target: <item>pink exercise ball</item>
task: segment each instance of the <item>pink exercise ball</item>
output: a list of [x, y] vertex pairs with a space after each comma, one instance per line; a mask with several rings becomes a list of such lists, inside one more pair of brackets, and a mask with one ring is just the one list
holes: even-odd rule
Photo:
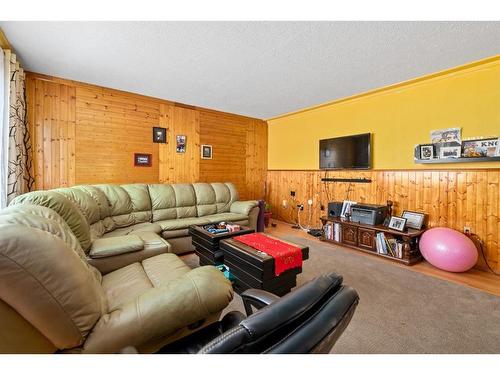
[[452, 272], [464, 272], [470, 269], [476, 264], [478, 257], [477, 248], [471, 239], [459, 231], [444, 227], [435, 227], [424, 232], [419, 243], [420, 250], [424, 258], [435, 267]]

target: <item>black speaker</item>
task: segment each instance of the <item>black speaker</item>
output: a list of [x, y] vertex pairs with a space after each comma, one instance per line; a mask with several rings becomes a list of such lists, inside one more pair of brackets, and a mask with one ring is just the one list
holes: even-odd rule
[[341, 215], [342, 205], [343, 207], [343, 202], [329, 202], [328, 205], [328, 216], [337, 217], [338, 217]]

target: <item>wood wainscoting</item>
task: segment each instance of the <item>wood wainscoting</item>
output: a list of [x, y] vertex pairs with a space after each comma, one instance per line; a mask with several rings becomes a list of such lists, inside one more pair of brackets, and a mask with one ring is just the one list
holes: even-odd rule
[[[394, 214], [400, 215], [404, 209], [428, 213], [428, 226], [446, 226], [461, 231], [467, 226], [484, 241], [488, 262], [494, 268], [500, 271], [500, 169], [478, 169], [476, 170], [382, 170], [360, 171], [332, 171], [327, 173], [317, 170], [269, 170], [267, 174], [267, 201], [271, 204], [274, 218], [288, 222], [294, 222], [298, 211], [292, 207], [294, 203], [291, 198], [290, 191], [296, 191], [296, 203], [304, 204], [305, 209], [300, 213], [301, 223], [317, 227], [321, 227], [320, 216], [325, 215], [328, 201], [350, 200], [359, 202], [384, 204], [389, 200], [394, 201]], [[324, 183], [320, 180], [324, 177], [353, 178], [370, 178], [372, 183]], [[478, 268], [486, 268], [480, 256]], [[307, 199], [313, 199], [312, 209], [307, 206]], [[287, 199], [287, 207], [283, 208], [282, 201]], [[326, 210], [321, 210], [322, 205]]]
[[[28, 119], [33, 136], [35, 179], [36, 189], [48, 189], [83, 184], [103, 183], [208, 182], [230, 181], [235, 183], [243, 200], [264, 198], [267, 167], [267, 123], [262, 120], [211, 110], [69, 80], [28, 72], [27, 82]], [[133, 160], [133, 153], [147, 153], [152, 155], [152, 167], [135, 167]], [[161, 144], [152, 142], [152, 129], [155, 125], [167, 128], [167, 144]], [[213, 160], [200, 160], [200, 144], [211, 144], [213, 148]], [[187, 135], [186, 154], [176, 153], [176, 135]]]

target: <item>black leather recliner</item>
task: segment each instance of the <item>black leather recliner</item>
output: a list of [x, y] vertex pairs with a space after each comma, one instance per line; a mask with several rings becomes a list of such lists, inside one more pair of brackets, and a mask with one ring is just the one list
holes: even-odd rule
[[[281, 298], [262, 290], [250, 289], [241, 294], [248, 317], [240, 312], [230, 312], [220, 321], [161, 349], [158, 353], [234, 353], [247, 354], [268, 353], [272, 354], [289, 353], [328, 353], [349, 324], [359, 301], [359, 296], [353, 288], [342, 285], [342, 277], [333, 272], [316, 278]], [[254, 314], [252, 308], [259, 309]]]

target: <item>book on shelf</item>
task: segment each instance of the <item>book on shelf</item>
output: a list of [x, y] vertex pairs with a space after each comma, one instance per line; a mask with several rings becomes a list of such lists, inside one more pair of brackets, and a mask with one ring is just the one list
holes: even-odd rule
[[391, 236], [386, 236], [384, 232], [380, 232], [376, 234], [375, 241], [377, 252], [384, 255], [388, 255], [397, 258], [402, 258], [402, 254], [403, 242]]
[[324, 237], [325, 239], [340, 242], [340, 237], [341, 229], [340, 224], [336, 223], [328, 223], [323, 226]]

